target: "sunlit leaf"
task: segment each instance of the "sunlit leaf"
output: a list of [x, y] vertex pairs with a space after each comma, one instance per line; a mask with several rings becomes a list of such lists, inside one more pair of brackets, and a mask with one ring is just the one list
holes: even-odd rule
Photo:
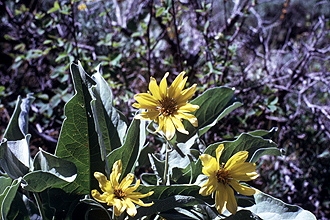
[[11, 204], [13, 200], [14, 199], [21, 181], [21, 178], [13, 180], [10, 185], [7, 178], [0, 177], [0, 181], [1, 185], [3, 184], [2, 188], [4, 188], [0, 195], [0, 208], [1, 220], [11, 220], [7, 218], [8, 212], [9, 214]]
[[9, 141], [14, 141], [24, 139], [28, 132], [28, 114], [31, 103], [33, 102], [35, 98], [30, 95], [27, 95], [27, 98], [22, 99], [20, 98], [22, 97], [18, 96], [14, 112], [4, 133], [3, 137], [7, 139]]
[[56, 187], [56, 186], [72, 182], [74, 181], [77, 175], [77, 169], [74, 163], [64, 160], [41, 150], [37, 154], [34, 159], [34, 170], [23, 177], [25, 183], [21, 185], [27, 190], [34, 192], [40, 192], [50, 187]]
[[105, 169], [105, 160], [101, 155], [101, 149], [99, 145], [97, 132], [95, 130], [95, 125], [90, 103], [92, 101], [91, 90], [95, 83], [83, 69], [80, 63], [77, 64], [79, 65], [71, 64], [71, 72], [74, 84], [75, 94], [65, 105], [65, 115], [66, 117], [63, 123], [56, 151], [56, 156], [72, 162], [77, 166], [77, 176], [76, 180], [63, 188], [67, 193], [85, 194], [89, 193], [91, 189], [96, 188], [98, 184], [97, 180], [92, 176], [95, 171], [106, 173]]
[[[301, 208], [302, 207], [287, 204], [280, 200], [264, 193], [260, 192], [256, 194], [255, 193], [254, 197], [256, 204], [250, 207], [246, 208], [245, 209], [249, 210], [260, 217], [261, 219], [274, 220], [280, 219], [295, 220], [302, 220], [300, 219], [309, 220], [316, 220], [316, 217], [310, 212]], [[237, 218], [232, 218], [235, 219]]]
[[107, 157], [110, 168], [118, 160], [122, 160], [122, 173], [121, 178], [123, 178], [129, 173], [134, 173], [135, 164], [138, 160], [141, 151], [145, 143], [146, 137], [146, 126], [145, 121], [141, 120], [137, 120], [133, 119], [132, 123], [128, 129], [123, 146], [112, 151]]
[[23, 176], [28, 173], [32, 163], [28, 144], [29, 143], [30, 135], [26, 135], [24, 139], [15, 141], [7, 141], [5, 138], [0, 145], [0, 165], [2, 168], [11, 178], [16, 179]]
[[123, 114], [113, 107], [113, 97], [111, 89], [108, 84], [101, 75], [99, 71], [99, 66], [96, 68], [97, 72], [92, 76], [96, 83], [96, 85], [93, 89], [93, 94], [95, 98], [92, 103], [92, 109], [95, 122], [97, 122], [98, 126], [98, 130], [99, 140], [104, 146], [106, 150], [106, 155], [123, 144], [123, 140], [126, 133], [127, 125], [127, 120]]

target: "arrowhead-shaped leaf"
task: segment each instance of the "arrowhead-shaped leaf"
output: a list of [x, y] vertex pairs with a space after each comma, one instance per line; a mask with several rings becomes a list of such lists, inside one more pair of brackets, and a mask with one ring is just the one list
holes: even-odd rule
[[11, 178], [16, 179], [23, 176], [28, 173], [31, 165], [29, 164], [32, 164], [29, 149], [28, 143], [30, 138], [30, 135], [26, 135], [24, 139], [15, 141], [8, 141], [4, 139], [1, 144], [0, 147], [0, 164], [2, 168]]
[[91, 93], [92, 88], [96, 84], [83, 69], [80, 63], [77, 64], [79, 65], [71, 64], [71, 72], [74, 84], [75, 94], [65, 105], [65, 115], [66, 117], [63, 123], [56, 151], [56, 156], [72, 162], [77, 166], [77, 177], [75, 181], [63, 188], [67, 193], [85, 194], [89, 193], [91, 189], [96, 188], [98, 184], [97, 180], [92, 176], [95, 171], [106, 173], [105, 162], [105, 158], [102, 158], [101, 151], [98, 140], [98, 135], [95, 129], [95, 124], [90, 104], [92, 100]]
[[96, 85], [93, 89], [93, 95], [95, 96], [95, 100], [92, 104], [92, 108], [95, 122], [99, 125], [97, 126], [100, 143], [102, 143], [106, 151], [106, 155], [110, 153], [113, 150], [121, 146], [122, 146], [126, 132], [127, 128], [127, 121], [124, 115], [115, 108], [113, 106], [113, 97], [111, 89], [108, 84], [101, 75], [99, 71], [99, 65], [96, 73], [92, 76], [96, 83]]
[[146, 132], [145, 121], [133, 119], [132, 123], [128, 129], [123, 146], [112, 151], [107, 157], [109, 166], [112, 167], [114, 163], [118, 160], [122, 160], [122, 170], [121, 179], [125, 177], [129, 173], [134, 173], [134, 169], [140, 153], [145, 143], [146, 137]]
[[34, 192], [40, 192], [46, 189], [51, 187], [55, 187], [59, 185], [66, 184], [74, 181], [77, 175], [77, 169], [74, 163], [64, 160], [46, 152], [40, 150], [37, 154], [34, 159], [34, 170], [23, 177], [25, 183], [21, 185], [23, 185], [24, 189]]
[[254, 197], [256, 204], [250, 207], [244, 209], [250, 210], [252, 212], [257, 215], [262, 219], [276, 220], [277, 219], [298, 220], [302, 219], [307, 220], [316, 220], [316, 217], [310, 212], [301, 208], [302, 207], [287, 204], [280, 200], [264, 193], [260, 192], [256, 194], [255, 193]]
[[0, 195], [0, 214], [1, 220], [10, 220], [7, 218], [8, 212], [9, 214], [11, 204], [13, 200], [14, 199], [21, 181], [21, 178], [15, 180], [11, 182], [11, 179], [9, 183], [9, 181], [8, 178], [2, 177], [0, 177], [0, 182], [1, 188], [4, 188]]
[[33, 102], [35, 98], [30, 95], [27, 95], [27, 98], [21, 99], [20, 95], [19, 97], [18, 97], [14, 112], [6, 129], [4, 134], [4, 138], [5, 138], [9, 141], [14, 141], [24, 139], [28, 132], [28, 114], [31, 103]]

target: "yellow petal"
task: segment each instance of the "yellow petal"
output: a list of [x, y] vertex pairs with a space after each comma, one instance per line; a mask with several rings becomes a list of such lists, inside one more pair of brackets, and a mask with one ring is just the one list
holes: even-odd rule
[[164, 123], [163, 132], [164, 132], [167, 139], [168, 140], [170, 140], [174, 137], [175, 133], [175, 127], [170, 117], [166, 117], [165, 115], [164, 119]]
[[253, 163], [246, 162], [242, 164], [237, 164], [231, 167], [230, 174], [231, 175], [233, 179], [240, 181], [249, 181], [255, 179], [259, 176], [255, 170], [256, 169], [256, 165]]
[[248, 156], [248, 152], [246, 151], [240, 151], [238, 152], [234, 155], [226, 162], [225, 166], [224, 166], [226, 170], [231, 170], [234, 165], [236, 165], [243, 164], [246, 160]]
[[126, 210], [128, 215], [131, 215], [129, 216], [134, 217], [137, 213], [136, 207], [135, 206], [129, 198], [125, 198], [124, 202], [125, 202], [127, 206], [127, 210]]
[[225, 191], [227, 191], [228, 197], [228, 201], [226, 205], [227, 210], [233, 214], [235, 214], [237, 210], [237, 202], [234, 195], [234, 192], [230, 186], [226, 184], [225, 187]]
[[190, 88], [189, 88], [182, 91], [180, 95], [176, 98], [177, 103], [184, 103], [188, 101], [190, 99], [191, 99], [194, 94], [196, 90], [197, 84], [192, 85]]
[[155, 120], [158, 124], [158, 129], [154, 132], [156, 133], [163, 129], [165, 122], [165, 116], [164, 115], [160, 115], [157, 119], [156, 117], [157, 121]]
[[113, 205], [114, 212], [116, 216], [118, 216], [123, 212], [124, 212], [126, 208], [119, 199], [115, 199], [115, 201]]
[[98, 180], [100, 189], [104, 192], [106, 192], [113, 193], [113, 189], [110, 181], [108, 181], [107, 177], [103, 174], [99, 172], [94, 172], [94, 177]]
[[218, 164], [220, 160], [220, 157], [224, 149], [224, 145], [222, 144], [220, 144], [216, 150], [216, 159]]
[[234, 180], [230, 182], [230, 185], [239, 193], [243, 195], [249, 196], [253, 195], [258, 191], [254, 189], [240, 184], [240, 183]]
[[127, 194], [130, 194], [138, 188], [140, 184], [140, 179], [138, 179], [135, 185], [135, 186], [130, 187], [125, 190], [126, 195]]
[[200, 188], [199, 193], [200, 194], [203, 196], [207, 196], [212, 194], [216, 189], [218, 184], [217, 179], [216, 180], [215, 176], [210, 176], [206, 183]]
[[132, 183], [134, 178], [134, 174], [129, 173], [121, 182], [118, 188], [123, 190], [124, 192]]
[[91, 191], [91, 194], [93, 198], [99, 202], [103, 203], [107, 203], [108, 194], [104, 193], [105, 194], [101, 194], [95, 189]]
[[159, 92], [160, 90], [160, 95], [162, 98], [163, 100], [167, 95], [167, 78], [169, 74], [167, 71], [164, 76], [160, 83], [160, 88]]
[[187, 76], [184, 80], [183, 77], [185, 73], [186, 72], [181, 72], [175, 79], [169, 88], [168, 93], [168, 97], [170, 97], [174, 99], [179, 96], [186, 83], [187, 79]]
[[141, 206], [148, 207], [154, 204], [153, 202], [149, 203], [144, 203], [142, 200], [138, 199], [130, 198], [132, 202]]
[[134, 99], [140, 104], [136, 104], [132, 106], [135, 107], [148, 109], [152, 109], [155, 110], [157, 107], [159, 103], [157, 99], [154, 98], [151, 94], [147, 93], [140, 93], [135, 95], [134, 94]]
[[214, 176], [215, 174], [219, 169], [219, 164], [214, 157], [211, 156], [207, 154], [202, 154], [200, 157], [203, 166], [202, 170], [203, 174], [207, 175], [208, 176]]
[[196, 117], [194, 115], [185, 113], [178, 110], [178, 114], [175, 114], [175, 116], [180, 118], [188, 120], [193, 126], [197, 127], [198, 125], [198, 121]]
[[162, 99], [160, 92], [160, 90], [159, 86], [158, 86], [155, 78], [151, 77], [149, 85], [149, 90], [155, 98], [155, 99], [160, 100]]
[[215, 199], [215, 203], [217, 211], [221, 214], [225, 211], [227, 202], [228, 202], [228, 193], [226, 189], [224, 184], [220, 183], [219, 182], [217, 189], [216, 188]]
[[199, 106], [197, 105], [193, 105], [189, 103], [183, 103], [179, 105], [178, 106], [178, 110], [176, 111], [185, 112], [193, 112], [198, 109], [199, 109]]
[[173, 121], [174, 124], [176, 129], [180, 132], [184, 134], [188, 134], [187, 135], [190, 133], [186, 130], [185, 129], [181, 121], [181, 120], [174, 116], [175, 117], [171, 117], [170, 115], [172, 121]]
[[141, 192], [133, 192], [128, 195], [130, 198], [135, 199], [144, 198], [149, 196], [153, 194], [154, 192], [155, 191], [151, 191], [145, 194], [139, 193]]
[[143, 112], [139, 114], [134, 117], [136, 119], [149, 120], [153, 120], [157, 117], [159, 116], [160, 112], [158, 111], [149, 110], [148, 112]]
[[119, 184], [119, 181], [118, 183], [122, 170], [122, 165], [121, 160], [116, 161], [113, 165], [112, 170], [112, 174], [111, 172], [110, 177], [111, 184], [113, 188], [118, 188]]

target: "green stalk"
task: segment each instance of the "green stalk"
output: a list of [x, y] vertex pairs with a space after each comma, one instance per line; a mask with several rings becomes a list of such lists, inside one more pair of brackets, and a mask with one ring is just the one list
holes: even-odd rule
[[167, 185], [168, 174], [169, 162], [169, 155], [170, 149], [168, 141], [166, 139], [166, 148], [165, 163], [164, 175], [163, 180], [163, 185]]
[[47, 219], [43, 209], [42, 206], [41, 200], [39, 194], [34, 192], [33, 193], [34, 197], [36, 201], [39, 212], [41, 216], [42, 220], [46, 220]]

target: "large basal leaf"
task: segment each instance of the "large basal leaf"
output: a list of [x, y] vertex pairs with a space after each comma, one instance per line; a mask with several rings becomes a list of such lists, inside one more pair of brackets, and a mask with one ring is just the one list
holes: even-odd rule
[[[281, 219], [292, 220], [316, 220], [316, 217], [310, 212], [301, 208], [302, 207], [287, 204], [280, 200], [273, 197], [262, 192], [260, 192], [256, 194], [255, 193], [254, 197], [256, 204], [250, 207], [243, 209], [246, 209], [252, 212], [257, 215], [262, 219], [273, 220]], [[231, 218], [234, 219], [240, 219], [238, 218]]]
[[[281, 150], [277, 148], [277, 145], [272, 141], [268, 139], [263, 139], [265, 138], [249, 135], [251, 134], [242, 133], [236, 140], [232, 141], [227, 141], [215, 143], [207, 147], [203, 154], [209, 154], [215, 157], [215, 151], [220, 144], [224, 144], [224, 149], [220, 158], [220, 163], [225, 163], [232, 156], [236, 153], [240, 151], [248, 151], [249, 153], [247, 161], [255, 162], [263, 155], [270, 155], [281, 156]], [[202, 164], [199, 158], [196, 163], [196, 172], [193, 173], [193, 179], [195, 180], [200, 173], [201, 175], [202, 168]]]
[[13, 200], [10, 207], [10, 210], [7, 216], [9, 220], [37, 220], [41, 219], [39, 211], [35, 203], [31, 200], [25, 195], [19, 192], [17, 192], [14, 199]]
[[29, 191], [36, 192], [40, 192], [46, 189], [51, 187], [55, 187], [60, 185], [70, 183], [74, 181], [77, 175], [77, 169], [74, 163], [64, 160], [46, 152], [40, 150], [37, 154], [34, 159], [34, 170], [23, 177], [24, 181], [23, 188]]
[[199, 109], [192, 114], [195, 115], [198, 120], [198, 127], [192, 126], [188, 121], [184, 120], [183, 123], [185, 128], [189, 133], [189, 135], [182, 134], [177, 131], [177, 142], [185, 142], [193, 136], [198, 131], [199, 136], [203, 134], [213, 126], [221, 119], [235, 109], [241, 105], [241, 104], [234, 95], [234, 90], [226, 87], [217, 87], [215, 88], [209, 89], [195, 99], [190, 102], [190, 103], [195, 105], [199, 105]]
[[95, 130], [95, 125], [90, 103], [92, 100], [90, 93], [95, 83], [83, 69], [80, 63], [77, 64], [79, 65], [71, 64], [71, 72], [74, 84], [75, 94], [65, 105], [65, 115], [66, 117], [63, 123], [56, 151], [56, 156], [72, 162], [77, 166], [77, 177], [75, 181], [63, 188], [67, 193], [85, 194], [89, 193], [91, 189], [96, 188], [98, 184], [97, 180], [93, 177], [93, 173], [97, 171], [105, 173], [105, 158], [102, 158], [101, 153], [101, 149], [99, 145], [97, 132]]
[[2, 168], [11, 178], [16, 179], [23, 176], [28, 173], [31, 166], [30, 164], [32, 164], [30, 154], [28, 143], [29, 143], [30, 135], [26, 135], [22, 140], [12, 141], [7, 141], [5, 138], [0, 145], [0, 165]]
[[1, 213], [0, 219], [3, 220], [11, 220], [7, 218], [8, 212], [9, 214], [11, 204], [13, 200], [14, 199], [21, 181], [21, 178], [14, 180], [9, 185], [8, 179], [3, 177], [0, 177], [0, 185], [2, 185], [3, 186], [0, 188], [4, 188], [0, 195], [0, 215]]
[[146, 128], [145, 121], [133, 119], [132, 123], [128, 129], [123, 146], [112, 151], [107, 157], [109, 166], [112, 167], [114, 163], [118, 160], [122, 160], [122, 170], [121, 179], [125, 177], [129, 173], [134, 173], [134, 169], [140, 153], [145, 143], [146, 137]]
[[20, 95], [18, 97], [15, 108], [14, 112], [6, 129], [3, 137], [7, 139], [9, 141], [14, 141], [24, 139], [28, 132], [28, 114], [31, 103], [33, 102], [35, 98], [30, 95], [27, 95], [27, 98], [21, 99]]
[[97, 122], [99, 131], [98, 132], [100, 141], [103, 145], [106, 151], [106, 155], [110, 153], [113, 150], [121, 146], [122, 146], [126, 132], [127, 128], [127, 120], [123, 114], [113, 107], [113, 97], [111, 89], [108, 84], [101, 75], [99, 71], [99, 65], [96, 69], [96, 73], [92, 76], [96, 83], [96, 85], [93, 89], [93, 95], [95, 96], [95, 100], [92, 104], [92, 109], [94, 113], [94, 120]]

